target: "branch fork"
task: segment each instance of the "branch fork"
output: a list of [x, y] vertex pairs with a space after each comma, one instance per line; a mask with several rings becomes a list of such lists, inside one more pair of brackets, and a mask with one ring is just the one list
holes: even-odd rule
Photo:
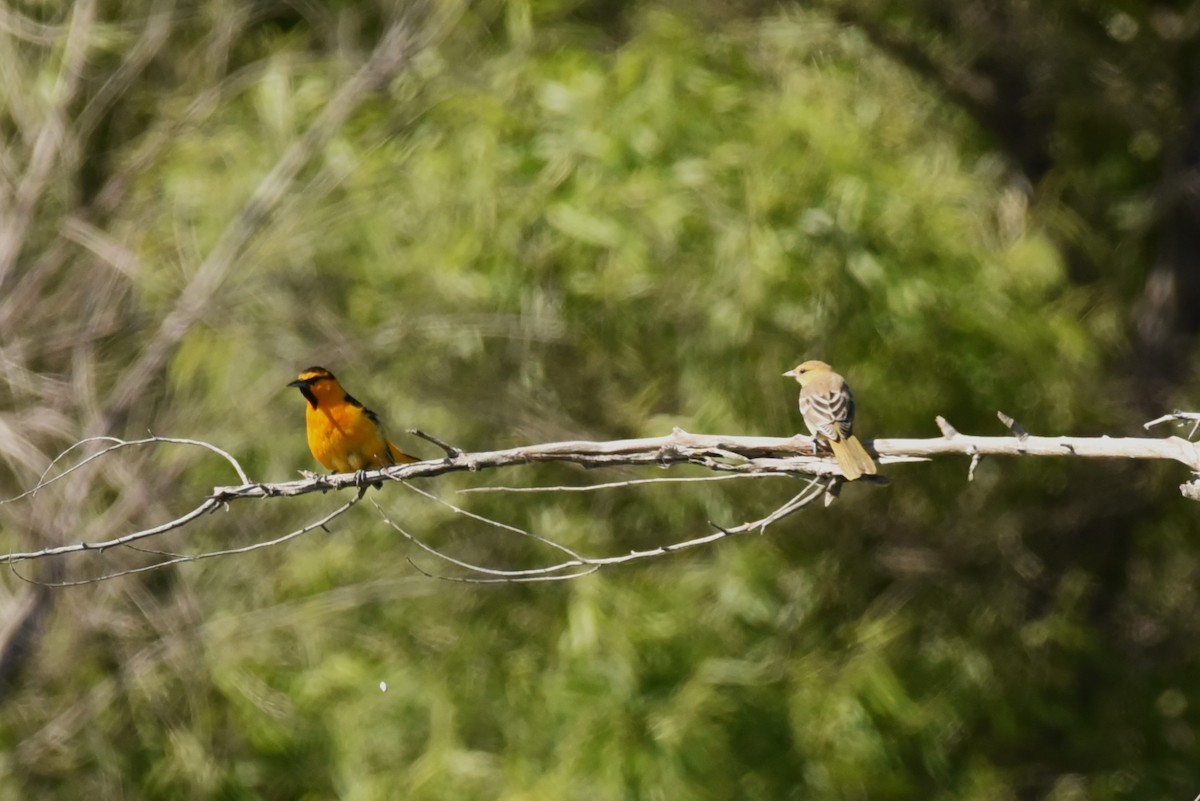
[[[138, 446], [183, 445], [207, 449], [227, 462], [243, 483], [217, 487], [190, 512], [159, 525], [99, 542], [84, 542], [0, 555], [1, 565], [89, 551], [103, 551], [122, 546], [167, 556], [165, 560], [87, 580], [54, 585], [86, 583], [200, 559], [244, 553], [282, 543], [325, 525], [357, 504], [368, 484], [382, 481], [397, 482], [416, 493], [485, 524], [530, 537], [570, 558], [550, 567], [506, 571], [469, 565], [444, 556], [384, 516], [385, 521], [426, 551], [470, 572], [489, 574], [485, 581], [559, 580], [589, 573], [605, 566], [663, 554], [752, 530], [762, 531], [823, 496], [828, 506], [844, 483], [835, 459], [813, 454], [813, 438], [799, 434], [787, 437], [692, 434], [676, 427], [668, 436], [600, 442], [577, 440], [470, 453], [425, 432], [411, 432], [443, 449], [445, 457], [364, 472], [328, 475], [305, 473], [303, 479], [277, 483], [251, 482], [237, 459], [219, 447], [202, 441], [153, 436], [135, 442], [100, 436], [76, 443], [54, 459], [33, 488], [0, 504], [30, 497], [103, 456], [121, 448]], [[618, 557], [585, 557], [545, 537], [471, 513], [412, 485], [411, 479], [436, 477], [451, 472], [477, 472], [540, 462], [561, 462], [589, 468], [620, 466], [700, 466], [715, 475], [699, 477], [666, 477], [587, 485], [548, 487], [474, 487], [463, 492], [538, 492], [597, 491], [641, 484], [774, 477], [808, 479], [803, 489], [788, 501], [758, 520], [727, 528], [712, 524], [717, 533]], [[1180, 462], [1200, 476], [1200, 445], [1177, 436], [1160, 439], [1100, 437], [1033, 437], [1009, 415], [998, 414], [1013, 436], [987, 437], [962, 435], [941, 416], [936, 421], [942, 436], [928, 439], [878, 439], [867, 444], [883, 465], [920, 461], [947, 454], [970, 455], [969, 480], [984, 455], [1043, 456], [1090, 458], [1162, 459]], [[356, 497], [320, 518], [280, 537], [242, 547], [190, 555], [151, 551], [138, 546], [139, 542], [182, 528], [202, 516], [242, 499], [275, 499], [348, 488], [360, 490]], [[88, 442], [101, 442], [107, 446], [51, 477], [49, 472], [69, 454]], [[1146, 424], [1147, 428], [1167, 421], [1200, 429], [1200, 414], [1177, 412]], [[1200, 501], [1200, 477], [1181, 486], [1184, 496]], [[859, 483], [889, 483], [889, 478], [869, 476]]]

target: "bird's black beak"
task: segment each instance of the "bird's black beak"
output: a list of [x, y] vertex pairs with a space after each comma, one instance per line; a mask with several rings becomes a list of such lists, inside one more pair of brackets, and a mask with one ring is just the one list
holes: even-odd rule
[[303, 379], [299, 379], [289, 383], [287, 386], [298, 388], [310, 405], [315, 409], [318, 405], [317, 399], [311, 388], [311, 382]]

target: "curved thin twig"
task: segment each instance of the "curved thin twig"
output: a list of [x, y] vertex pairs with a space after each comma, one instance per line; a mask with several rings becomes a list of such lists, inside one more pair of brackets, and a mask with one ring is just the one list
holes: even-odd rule
[[[565, 581], [583, 577], [597, 572], [600, 568], [596, 566], [575, 572], [533, 577], [500, 578], [482, 579], [463, 576], [451, 576], [429, 572], [422, 567], [410, 557], [407, 562], [418, 572], [425, 577], [442, 581], [472, 584], [502, 584]], [[436, 554], [441, 558], [441, 554]]]
[[237, 548], [191, 554], [182, 554], [162, 561], [79, 580], [55, 582], [41, 582], [22, 575], [17, 569], [15, 564], [10, 563], [10, 570], [17, 578], [28, 583], [55, 588], [86, 585], [121, 577], [154, 570], [177, 564], [246, 553], [282, 544], [324, 526], [357, 504], [362, 496], [358, 495], [322, 518], [277, 538]]
[[1191, 423], [1192, 427], [1187, 438], [1194, 441], [1198, 430], [1200, 430], [1200, 413], [1193, 413], [1176, 410], [1171, 413], [1147, 422], [1143, 426], [1144, 429], [1149, 430], [1153, 427], [1168, 422], [1174, 422], [1181, 426]]
[[[71, 445], [56, 456], [42, 473], [34, 487], [16, 496], [6, 499], [0, 499], [0, 506], [34, 495], [40, 490], [75, 472], [89, 463], [115, 451], [128, 447], [156, 443], [166, 443], [198, 446], [218, 454], [228, 461], [245, 484], [251, 483], [246, 473], [240, 464], [231, 454], [215, 445], [204, 441], [183, 438], [161, 437], [153, 435], [140, 440], [128, 441], [109, 436], [98, 436], [85, 438]], [[46, 481], [46, 476], [55, 465], [73, 451], [81, 446], [93, 442], [110, 442], [114, 444], [91, 455], [50, 479]]]
[[[457, 559], [432, 547], [384, 515], [384, 520], [403, 536], [431, 555], [469, 571], [488, 576], [484, 578], [438, 576], [422, 569], [422, 574], [468, 583], [509, 583], [560, 580], [566, 577], [579, 577], [606, 567], [663, 555], [702, 545], [757, 529], [761, 533], [770, 525], [781, 520], [813, 502], [825, 492], [825, 483], [817, 477], [809, 481], [803, 490], [766, 516], [758, 520], [727, 528], [712, 524], [716, 531], [704, 536], [653, 548], [610, 557], [586, 557], [581, 555], [557, 564], [535, 568], [508, 570], [480, 566]], [[546, 539], [530, 533], [541, 541]]]
[[570, 548], [526, 530], [465, 510], [438, 497], [416, 487], [408, 482], [402, 482], [406, 487], [422, 496], [448, 508], [457, 513], [484, 523], [490, 526], [515, 533], [527, 537], [561, 552], [573, 558], [579, 559], [583, 558]]
[[0, 564], [17, 562], [86, 551], [102, 551], [161, 534], [180, 528], [195, 519], [220, 507], [220, 502], [210, 497], [185, 515], [157, 526], [98, 543], [81, 542], [68, 545], [48, 547], [35, 551], [0, 554]]

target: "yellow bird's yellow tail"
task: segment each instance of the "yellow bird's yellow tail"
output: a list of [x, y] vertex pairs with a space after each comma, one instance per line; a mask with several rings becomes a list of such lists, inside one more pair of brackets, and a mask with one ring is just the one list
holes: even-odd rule
[[833, 440], [829, 441], [830, 446], [842, 472], [847, 480], [852, 481], [858, 479], [864, 474], [873, 475], [877, 473], [877, 465], [856, 436], [851, 435], [844, 440]]
[[413, 463], [421, 460], [408, 454], [402, 451], [392, 442], [388, 439], [387, 445], [392, 463], [397, 464], [402, 464]]

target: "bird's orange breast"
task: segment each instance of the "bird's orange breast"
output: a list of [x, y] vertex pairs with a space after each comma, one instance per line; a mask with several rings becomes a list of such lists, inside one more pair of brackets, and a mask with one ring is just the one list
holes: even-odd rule
[[344, 403], [334, 404], [321, 404], [316, 408], [306, 407], [306, 424], [308, 444], [315, 459], [329, 470], [340, 472], [353, 472], [364, 469], [374, 469], [389, 466], [388, 447], [377, 426], [366, 416], [361, 408]]

